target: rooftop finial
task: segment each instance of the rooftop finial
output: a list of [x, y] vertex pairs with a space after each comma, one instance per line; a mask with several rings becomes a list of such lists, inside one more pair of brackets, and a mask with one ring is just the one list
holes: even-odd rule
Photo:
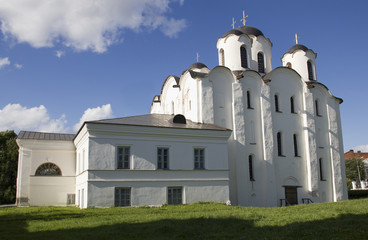
[[232, 21], [233, 19], [233, 23], [230, 25], [234, 28], [232, 29], [235, 29], [235, 24], [236, 22], [233, 17]]
[[248, 16], [247, 14], [245, 17], [245, 12], [243, 9], [243, 18], [240, 20], [242, 21], [244, 26], [246, 25], [246, 19]]
[[200, 57], [197, 51], [197, 58], [196, 56], [197, 62], [199, 61], [199, 57]]
[[295, 40], [296, 44], [298, 44], [298, 40], [299, 38], [296, 32], [295, 34]]

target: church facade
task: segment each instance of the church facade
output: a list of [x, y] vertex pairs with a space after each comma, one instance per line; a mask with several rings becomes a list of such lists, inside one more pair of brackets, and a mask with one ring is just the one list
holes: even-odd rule
[[339, 107], [343, 100], [332, 95], [328, 88], [317, 80], [316, 67], [316, 53], [302, 44], [293, 45], [281, 58], [282, 67], [272, 68], [271, 54], [272, 42], [259, 30], [248, 25], [229, 31], [217, 40], [219, 65], [212, 69], [199, 62], [193, 64], [179, 77], [171, 75], [165, 79], [160, 94], [154, 97], [149, 115], [85, 122], [76, 135], [21, 132], [17, 140], [20, 147], [19, 158], [17, 201], [18, 205], [59, 205], [74, 204], [82, 207], [134, 206], [191, 203], [200, 201], [229, 202], [234, 205], [272, 207], [303, 203], [347, 200], [341, 123]]

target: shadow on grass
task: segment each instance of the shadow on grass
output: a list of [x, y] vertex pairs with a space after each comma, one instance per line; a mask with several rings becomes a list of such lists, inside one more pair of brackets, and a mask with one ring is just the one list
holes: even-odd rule
[[[250, 239], [368, 239], [368, 214], [362, 214], [358, 215], [350, 214], [337, 216], [339, 217], [310, 222], [299, 222], [288, 224], [284, 226], [258, 226], [256, 222], [252, 220], [248, 220], [232, 218], [196, 218], [184, 220], [168, 219], [142, 223], [123, 223], [85, 228], [74, 228], [71, 226], [65, 226], [66, 230], [59, 230], [32, 232], [27, 231], [27, 221], [40, 219], [40, 216], [24, 216], [23, 221], [17, 221], [17, 219], [12, 219], [7, 223], [2, 219], [0, 229], [1, 235], [1, 239], [54, 239], [147, 239]], [[70, 216], [66, 215], [62, 219], [83, 217], [83, 216], [71, 214]]]

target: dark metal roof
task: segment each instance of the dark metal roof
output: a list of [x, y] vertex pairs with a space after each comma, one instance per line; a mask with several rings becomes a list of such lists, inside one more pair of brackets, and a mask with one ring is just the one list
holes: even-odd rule
[[208, 130], [217, 130], [224, 131], [229, 130], [213, 124], [195, 123], [189, 120], [186, 120], [186, 124], [176, 123], [173, 122], [174, 115], [164, 114], [148, 114], [144, 115], [128, 117], [109, 119], [94, 121], [85, 122], [85, 124], [91, 123], [98, 124], [108, 124], [121, 125], [144, 126], [152, 127], [173, 128], [189, 129]]
[[248, 26], [241, 26], [243, 27], [238, 27], [240, 28], [230, 30], [223, 35], [223, 37], [226, 37], [227, 35], [234, 34], [238, 36], [242, 35], [243, 34], [249, 35], [253, 35], [257, 37], [262, 35], [263, 36], [264, 36], [262, 32], [258, 29], [254, 27]]
[[194, 64], [190, 65], [188, 69], [199, 68], [197, 69], [208, 68], [205, 64], [199, 62], [195, 62], [197, 63], [192, 63]]
[[53, 133], [36, 132], [28, 131], [21, 131], [18, 135], [17, 139], [29, 139], [44, 140], [48, 140], [67, 141], [72, 141], [75, 136], [75, 134], [71, 134]]
[[303, 50], [301, 51], [307, 52], [309, 50], [306, 46], [299, 44], [297, 44], [293, 46], [288, 50], [287, 54], [288, 53], [292, 53], [298, 50]]

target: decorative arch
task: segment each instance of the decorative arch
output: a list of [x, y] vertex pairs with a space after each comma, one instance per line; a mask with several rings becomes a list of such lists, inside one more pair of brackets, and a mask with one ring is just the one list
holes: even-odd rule
[[300, 185], [298, 179], [292, 176], [290, 176], [286, 178], [283, 181], [283, 186], [296, 186], [298, 187]]
[[37, 169], [35, 173], [35, 176], [62, 176], [62, 174], [61, 169], [55, 164], [50, 162], [46, 162], [48, 163], [41, 164]]

